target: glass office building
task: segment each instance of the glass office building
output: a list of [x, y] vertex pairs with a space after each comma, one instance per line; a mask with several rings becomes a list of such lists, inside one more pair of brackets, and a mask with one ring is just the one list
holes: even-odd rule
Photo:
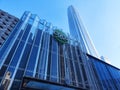
[[76, 40], [81, 42], [81, 45], [80, 46], [83, 52], [85, 52], [98, 58], [99, 58], [98, 52], [97, 52], [96, 48], [95, 48], [93, 43], [90, 37], [83, 24], [83, 22], [82, 22], [78, 12], [72, 5], [68, 7], [68, 16], [69, 28], [71, 37]]
[[[52, 82], [57, 84], [56, 87], [58, 90], [62, 88], [67, 90], [72, 89], [70, 90], [80, 89], [84, 89], [89, 88], [88, 80], [87, 79], [86, 72], [87, 72], [83, 63], [84, 62], [81, 57], [81, 52], [79, 47], [77, 46], [70, 45], [70, 39], [67, 43], [63, 44], [56, 40], [52, 34], [57, 28], [53, 26], [49, 23], [44, 20], [38, 19], [40, 18], [36, 15], [32, 14], [29, 12], [25, 12], [24, 14], [8, 38], [3, 46], [0, 50], [0, 85], [2, 89], [13, 90], [15, 90], [21, 86], [22, 89], [27, 90], [23, 88], [32, 88], [29, 86], [34, 85], [31, 87], [35, 89], [40, 88], [44, 89], [48, 87], [43, 86], [39, 87], [40, 86], [37, 82], [30, 80], [23, 82], [22, 81], [23, 77], [28, 77], [35, 78]], [[52, 88], [51, 90], [56, 86], [51, 86]]]
[[[82, 42], [76, 41], [78, 40], [71, 39], [70, 35], [66, 35], [63, 31], [44, 20], [41, 19], [36, 15], [29, 12], [25, 12], [7, 39], [4, 44], [0, 49], [0, 90], [14, 90], [18, 89], [23, 90], [119, 90], [120, 88], [120, 70], [115, 67], [108, 64], [94, 57], [83, 52], [80, 46]], [[67, 41], [66, 39], [67, 36]]]
[[0, 48], [1, 48], [3, 44], [11, 32], [15, 26], [16, 24], [19, 20], [18, 18], [14, 16], [9, 14], [10, 13], [5, 12], [2, 10], [0, 10]]

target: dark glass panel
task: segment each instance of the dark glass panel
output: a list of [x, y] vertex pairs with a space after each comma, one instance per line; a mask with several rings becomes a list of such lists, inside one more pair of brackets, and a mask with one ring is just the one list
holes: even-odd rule
[[27, 43], [27, 44], [24, 51], [23, 55], [21, 59], [19, 67], [24, 69], [26, 66], [30, 52], [31, 48], [32, 45], [31, 45]]
[[72, 81], [71, 83], [74, 85], [75, 85], [75, 81], [74, 83], [75, 79], [75, 73], [73, 65], [73, 61], [71, 60], [69, 60], [70, 67], [71, 71], [70, 69], [71, 73], [71, 77]]
[[32, 77], [33, 76], [33, 72], [26, 71], [25, 74], [25, 76], [31, 76]]
[[51, 56], [52, 58], [51, 54], [52, 55], [50, 51], [49, 54], [48, 58], [48, 62], [47, 75], [47, 80], [50, 80], [50, 75], [51, 67], [50, 69], [51, 63]]
[[26, 41], [27, 38], [31, 28], [31, 26], [32, 25], [28, 24], [25, 30], [24, 34], [22, 38], [22, 40]]
[[57, 72], [58, 68], [57, 64], [58, 66], [57, 62], [58, 64], [57, 59], [57, 54], [53, 53], [52, 54], [52, 58], [51, 56], [52, 60], [51, 58], [51, 64], [50, 77], [52, 81], [57, 81], [57, 79], [58, 77], [57, 78], [58, 70]]
[[28, 43], [31, 44], [33, 43], [32, 37], [33, 35], [33, 33], [30, 33], [30, 35], [28, 39]]
[[35, 45], [39, 46], [41, 37], [42, 31], [41, 30], [37, 30], [36, 40], [35, 41]]
[[15, 79], [22, 80], [24, 71], [19, 69], [18, 68], [16, 75], [15, 74]]
[[77, 60], [77, 56], [75, 50], [75, 46], [71, 46], [72, 50], [73, 60]]
[[22, 81], [15, 81], [15, 79], [12, 85], [11, 90], [18, 90], [20, 88], [21, 82]]
[[13, 57], [12, 61], [10, 65], [12, 66], [16, 66], [18, 62], [20, 56], [23, 49], [23, 47], [25, 43], [26, 42], [23, 42], [21, 41]]
[[0, 78], [1, 80], [4, 75], [7, 68], [6, 66], [2, 66], [1, 70], [0, 71]]
[[46, 50], [50, 49], [49, 48], [49, 42], [50, 36], [47, 32], [43, 32], [42, 40], [41, 45], [42, 50], [44, 48]]
[[78, 80], [79, 85], [81, 86], [80, 82], [81, 84], [82, 82], [82, 80], [80, 72], [79, 63], [77, 62], [75, 62], [75, 67]]
[[8, 65], [13, 55], [18, 44], [19, 40], [16, 40], [12, 48], [9, 53], [5, 62], [5, 64], [7, 64]]
[[65, 83], [65, 65], [63, 56], [59, 56], [59, 75], [60, 73], [59, 78], [60, 76], [60, 81], [61, 83]]
[[56, 53], [57, 51], [57, 42], [53, 37], [52, 39], [52, 51]]
[[38, 47], [33, 47], [32, 51], [30, 55], [29, 62], [28, 63], [27, 70], [33, 71], [35, 66], [37, 55], [38, 51]]
[[21, 37], [23, 33], [23, 30], [21, 30], [19, 34], [17, 39], [19, 40]]
[[59, 55], [64, 56], [63, 53], [63, 45], [59, 43], [58, 45], [59, 51]]

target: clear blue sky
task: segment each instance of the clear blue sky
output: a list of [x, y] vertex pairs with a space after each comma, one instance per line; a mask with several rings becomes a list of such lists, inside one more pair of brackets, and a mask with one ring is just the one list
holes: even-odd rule
[[67, 32], [68, 30], [67, 10], [67, 7], [72, 4], [73, 5], [78, 9], [79, 13], [82, 18], [82, 20], [94, 43], [97, 50], [98, 50], [99, 54], [104, 56], [108, 58], [112, 64], [120, 68], [120, 27], [120, 0], [0, 0], [0, 9], [4, 10], [10, 13], [11, 14], [16, 16], [20, 18], [23, 13], [25, 10], [30, 11], [35, 14], [38, 14], [40, 18], [45, 19], [49, 22], [53, 23], [52, 24], [61, 28]]

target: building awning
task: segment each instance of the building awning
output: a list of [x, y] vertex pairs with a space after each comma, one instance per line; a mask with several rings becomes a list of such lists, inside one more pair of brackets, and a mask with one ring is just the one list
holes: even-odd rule
[[24, 77], [22, 81], [21, 89], [19, 90], [27, 90], [25, 89], [34, 90], [87, 90], [82, 88], [81, 88], [67, 85], [53, 82], [48, 81], [34, 78], [28, 77]]

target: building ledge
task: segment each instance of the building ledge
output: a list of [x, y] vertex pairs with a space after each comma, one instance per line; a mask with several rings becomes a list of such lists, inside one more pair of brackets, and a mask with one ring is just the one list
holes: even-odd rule
[[30, 90], [87, 90], [82, 88], [81, 88], [68, 85], [58, 83], [45, 80], [38, 79], [29, 77], [23, 77], [21, 88], [20, 90], [27, 90], [25, 89]]

